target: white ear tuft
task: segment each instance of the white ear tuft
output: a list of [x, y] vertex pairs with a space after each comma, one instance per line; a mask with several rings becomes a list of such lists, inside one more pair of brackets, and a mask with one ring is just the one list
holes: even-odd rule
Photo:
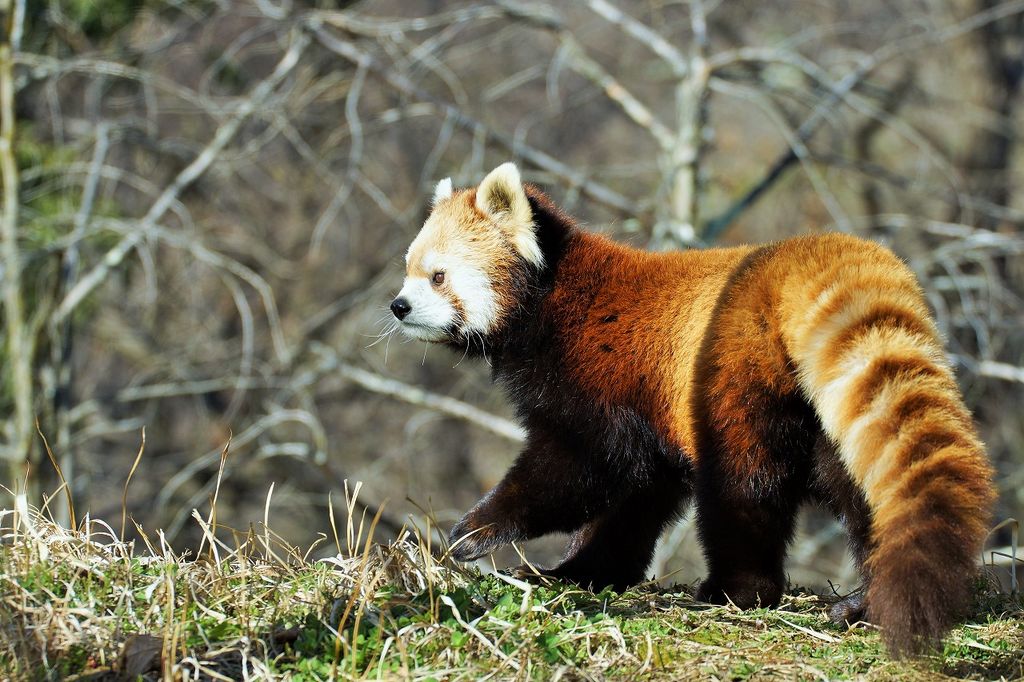
[[529, 262], [538, 266], [543, 263], [543, 255], [538, 244], [533, 222], [532, 210], [523, 187], [519, 170], [513, 162], [507, 162], [497, 167], [488, 174], [477, 188], [475, 205], [477, 209], [492, 219], [503, 230], [507, 231], [518, 252]]
[[432, 205], [436, 206], [441, 201], [451, 196], [453, 192], [453, 186], [451, 178], [447, 177], [438, 182], [435, 188], [432, 200]]

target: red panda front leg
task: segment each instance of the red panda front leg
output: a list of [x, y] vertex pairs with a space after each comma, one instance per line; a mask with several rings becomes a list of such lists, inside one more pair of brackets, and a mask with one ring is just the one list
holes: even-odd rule
[[543, 571], [544, 575], [576, 583], [584, 587], [599, 589], [610, 586], [619, 592], [643, 580], [662, 530], [684, 510], [691, 493], [690, 473], [666, 467], [653, 475], [651, 483], [638, 489], [616, 506], [573, 533], [563, 563], [552, 569]]
[[509, 543], [534, 538], [553, 532], [573, 532], [608, 509], [629, 493], [628, 487], [615, 482], [606, 463], [599, 458], [566, 446], [547, 434], [531, 431], [525, 448], [503, 479], [476, 504], [451, 531], [452, 556], [459, 561], [469, 561], [483, 556]]

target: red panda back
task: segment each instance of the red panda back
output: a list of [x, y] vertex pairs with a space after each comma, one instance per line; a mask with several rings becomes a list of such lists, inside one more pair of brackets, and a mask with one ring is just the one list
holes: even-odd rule
[[640, 410], [671, 442], [692, 457], [695, 452], [690, 404], [698, 349], [710, 323], [715, 304], [731, 275], [755, 248], [747, 247], [656, 253], [629, 248], [597, 235], [581, 233], [576, 246], [560, 266], [559, 280], [546, 305], [562, 330], [566, 344], [563, 371], [588, 394], [606, 404], [628, 404]]

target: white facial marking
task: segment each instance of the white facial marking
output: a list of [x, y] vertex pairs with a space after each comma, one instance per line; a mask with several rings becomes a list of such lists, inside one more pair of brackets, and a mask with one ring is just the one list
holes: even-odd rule
[[498, 316], [497, 298], [486, 273], [468, 264], [456, 263], [446, 269], [446, 279], [452, 291], [461, 303], [465, 318], [464, 331], [488, 333]]
[[430, 250], [425, 253], [421, 261], [422, 268], [427, 272], [429, 276], [436, 272], [445, 270], [441, 255], [435, 250]]
[[438, 292], [426, 277], [407, 277], [397, 297], [404, 298], [410, 307], [410, 312], [400, 322], [400, 327], [404, 333], [418, 339], [428, 341], [440, 341], [446, 338], [446, 331], [456, 320], [456, 308]]

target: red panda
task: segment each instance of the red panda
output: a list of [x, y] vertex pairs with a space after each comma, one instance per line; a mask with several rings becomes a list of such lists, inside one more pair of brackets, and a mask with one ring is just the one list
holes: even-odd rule
[[806, 236], [768, 245], [658, 253], [633, 249], [580, 229], [536, 187], [522, 183], [517, 168], [509, 162], [493, 170], [477, 188], [454, 190], [449, 179], [436, 186], [431, 214], [406, 254], [407, 277], [391, 308], [405, 334], [489, 359], [495, 380], [505, 387], [528, 434], [524, 449], [502, 480], [451, 531], [454, 557], [469, 561], [511, 542], [555, 532], [571, 533], [564, 561], [545, 573], [586, 586], [624, 588], [643, 579], [660, 532], [694, 501], [708, 575], [697, 590], [700, 600], [746, 607], [777, 605], [785, 587], [784, 560], [798, 507], [807, 500], [822, 504], [844, 523], [866, 590], [833, 609], [834, 618], [877, 622], [891, 653], [916, 654], [934, 645], [970, 603], [970, 586], [994, 499], [991, 468], [960, 394], [920, 288], [911, 272], [890, 250], [841, 233]]

